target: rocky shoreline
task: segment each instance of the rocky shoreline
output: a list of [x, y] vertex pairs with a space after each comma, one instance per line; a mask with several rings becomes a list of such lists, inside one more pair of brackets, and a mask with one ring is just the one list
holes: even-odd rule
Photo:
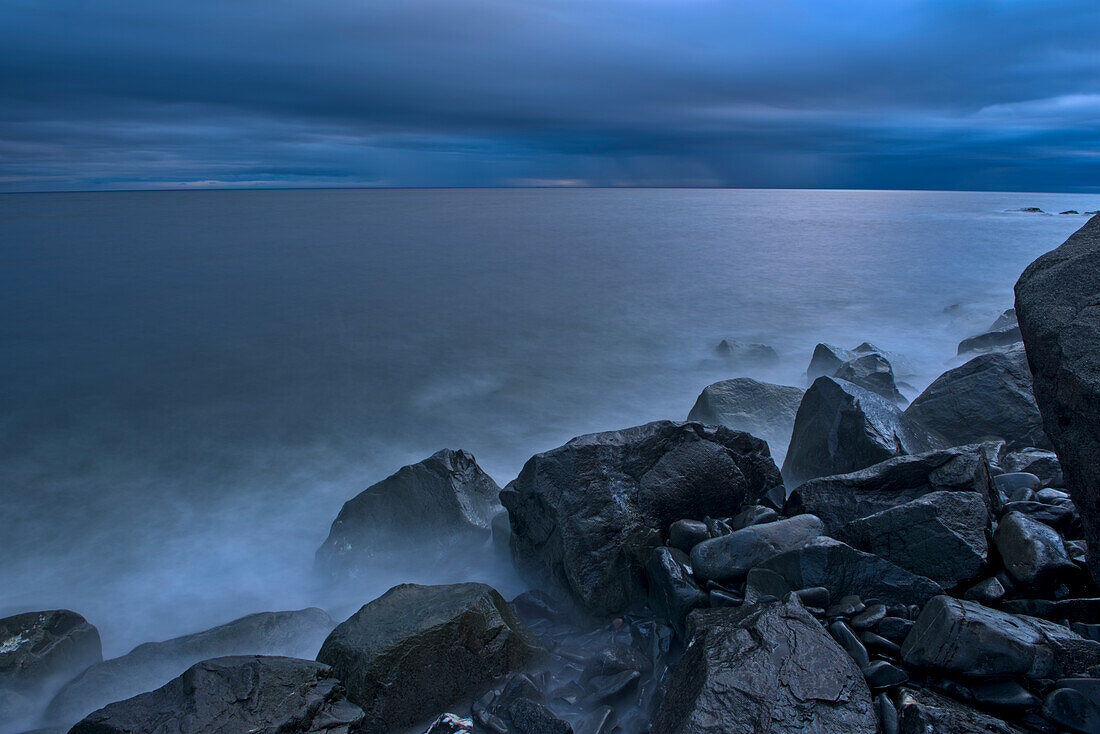
[[[465, 451], [441, 451], [366, 489], [344, 506], [316, 557], [317, 576], [336, 586], [368, 574], [396, 550], [442, 558], [462, 547], [508, 556], [531, 589], [508, 602], [487, 584], [398, 585], [338, 624], [320, 609], [255, 614], [194, 635], [141, 646], [124, 656], [103, 662], [98, 631], [77, 613], [64, 610], [29, 612], [0, 621], [0, 732], [193, 734], [197, 732], [591, 734], [843, 733], [1100, 732], [1100, 557], [1087, 551], [1100, 544], [1100, 219], [1096, 216], [1059, 248], [1038, 259], [1020, 276], [1014, 308], [958, 348], [970, 360], [942, 375], [909, 403], [898, 357], [865, 342], [851, 350], [821, 343], [810, 358], [806, 389], [737, 378], [706, 387], [686, 422], [665, 421], [584, 436], [530, 458], [516, 478], [501, 489]], [[768, 347], [722, 342], [721, 357], [772, 361]], [[779, 466], [769, 446], [791, 437]]]

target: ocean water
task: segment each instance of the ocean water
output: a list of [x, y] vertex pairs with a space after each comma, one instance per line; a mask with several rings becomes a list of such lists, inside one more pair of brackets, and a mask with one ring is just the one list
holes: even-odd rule
[[[1100, 196], [995, 193], [703, 190], [313, 190], [0, 195], [0, 614], [59, 606], [78, 610], [102, 630], [106, 655], [121, 654], [139, 642], [195, 631], [255, 611], [330, 604], [309, 580], [313, 554], [343, 502], [388, 474], [443, 447], [466, 448], [502, 486], [516, 475], [527, 457], [579, 434], [686, 415], [704, 385], [741, 374], [798, 385], [815, 342], [852, 346], [867, 339], [898, 355], [916, 390], [953, 364], [957, 341], [981, 330], [1012, 302], [1012, 284], [1031, 259], [1061, 243], [1085, 218], [1009, 212], [1030, 205], [1049, 211], [1100, 209]], [[340, 603], [363, 603], [400, 580], [486, 578], [514, 593], [523, 587], [503, 569], [461, 557], [448, 569], [424, 569], [412, 553], [405, 568], [383, 568]], [[722, 338], [771, 344], [784, 361], [772, 372], [737, 371], [712, 355]]]

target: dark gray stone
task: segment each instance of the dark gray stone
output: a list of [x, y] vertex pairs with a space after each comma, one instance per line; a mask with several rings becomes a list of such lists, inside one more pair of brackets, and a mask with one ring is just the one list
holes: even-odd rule
[[109, 703], [126, 699], [165, 684], [199, 661], [213, 658], [255, 654], [312, 659], [335, 624], [326, 612], [316, 607], [295, 611], [267, 612], [250, 615], [205, 631], [164, 641], [141, 644], [128, 654], [93, 665], [63, 687], [47, 708], [46, 717], [48, 721], [69, 725]]
[[877, 730], [877, 720], [866, 683], [858, 667], [796, 600], [784, 604], [695, 611], [689, 620], [690, 642], [674, 671], [651, 731], [655, 734], [737, 734], [815, 732], [835, 734], [874, 734]]
[[1030, 585], [1050, 580], [1061, 572], [1075, 568], [1067, 555], [1060, 535], [1052, 528], [1019, 512], [1010, 512], [1002, 518], [993, 534], [993, 540], [1012, 579], [1019, 584]]
[[465, 451], [441, 450], [422, 462], [404, 467], [389, 477], [373, 485], [346, 503], [333, 523], [328, 537], [316, 553], [316, 565], [321, 572], [335, 578], [374, 574], [382, 557], [414, 551], [419, 555], [446, 553], [472, 540], [480, 542], [490, 539], [490, 522], [499, 509], [499, 487], [477, 464], [472, 455]]
[[1004, 498], [1004, 502], [1030, 499], [1041, 486], [1041, 482], [1037, 476], [1026, 472], [1005, 472], [994, 477], [994, 485], [1000, 498]]
[[1049, 720], [1061, 727], [1080, 734], [1095, 734], [1100, 731], [1100, 698], [1096, 697], [1099, 692], [1093, 691], [1091, 696], [1073, 688], [1060, 688], [1053, 689], [1044, 699], [1042, 713]]
[[886, 605], [880, 603], [876, 603], [868, 606], [861, 612], [853, 616], [851, 622], [851, 626], [856, 630], [866, 630], [874, 627], [887, 614]]
[[744, 603], [750, 605], [759, 603], [763, 599], [769, 598], [784, 599], [792, 590], [790, 586], [780, 574], [761, 568], [753, 568], [746, 577]]
[[348, 698], [363, 708], [371, 720], [391, 729], [407, 727], [447, 710], [450, 705], [476, 692], [497, 677], [524, 667], [537, 653], [537, 644], [530, 632], [496, 591], [484, 584], [468, 583], [436, 586], [398, 585], [368, 604], [334, 630], [324, 642], [317, 659], [331, 666], [347, 687]]
[[984, 498], [991, 512], [998, 507], [989, 466], [983, 446], [974, 445], [939, 450], [911, 456], [898, 457], [856, 472], [813, 479], [798, 486], [791, 494], [786, 507], [787, 514], [810, 513], [817, 515], [825, 522], [827, 532], [835, 531], [846, 523], [863, 518], [934, 492], [949, 491], [978, 493]]
[[768, 368], [778, 366], [780, 359], [775, 349], [768, 345], [756, 343], [747, 343], [724, 339], [718, 345], [715, 350], [716, 355], [728, 361], [737, 366], [756, 368]]
[[1024, 734], [1025, 730], [984, 713], [975, 710], [964, 704], [928, 690], [904, 690], [899, 699], [899, 729], [901, 734]]
[[776, 461], [781, 461], [791, 436], [796, 413], [804, 392], [801, 388], [773, 384], [742, 377], [718, 382], [706, 387], [702, 392], [688, 415], [688, 420], [708, 424], [721, 425], [734, 430], [747, 432], [766, 441]]
[[874, 393], [895, 404], [903, 404], [907, 402], [896, 386], [894, 371], [889, 361], [881, 353], [871, 352], [846, 361], [833, 373], [833, 377], [850, 382]]
[[681, 551], [661, 546], [654, 549], [646, 568], [649, 603], [655, 613], [668, 621], [681, 637], [684, 632], [684, 623], [689, 612], [694, 609], [708, 604], [708, 595], [702, 591], [686, 567], [688, 559]]
[[962, 340], [958, 346], [957, 353], [960, 356], [970, 353], [987, 350], [1009, 348], [1021, 343], [1022, 338], [1019, 326], [1012, 324]]
[[972, 676], [1024, 676], [1035, 679], [1085, 673], [1091, 665], [1100, 664], [1100, 643], [1086, 640], [1060, 625], [1040, 619], [990, 609], [975, 602], [939, 596], [926, 603], [902, 646], [902, 654], [906, 665]]
[[519, 572], [533, 584], [569, 591], [588, 612], [603, 615], [617, 612], [644, 598], [643, 568], [670, 523], [683, 518], [728, 517], [783, 482], [764, 442], [760, 439], [719, 426], [662, 421], [628, 429], [579, 437], [556, 449], [531, 457], [517, 478], [501, 492], [501, 499], [511, 516], [513, 558]]
[[877, 660], [864, 667], [863, 671], [870, 690], [880, 690], [898, 686], [908, 681], [908, 675], [900, 668], [886, 661]]
[[824, 526], [820, 519], [813, 515], [805, 514], [782, 520], [743, 528], [727, 535], [702, 542], [693, 548], [690, 555], [691, 565], [696, 575], [703, 579], [721, 581], [741, 581], [751, 569], [777, 554], [799, 547], [824, 533]]
[[849, 382], [829, 377], [819, 377], [809, 388], [803, 398], [796, 415], [790, 443], [783, 465], [783, 476], [793, 484], [819, 477], [854, 472], [900, 455], [917, 454], [945, 446], [944, 442], [923, 426], [904, 415], [894, 404], [876, 394]]
[[914, 623], [913, 621], [902, 617], [892, 616], [888, 616], [881, 619], [876, 627], [876, 631], [880, 634], [892, 640], [902, 640], [908, 633]]
[[1017, 681], [1012, 679], [996, 679], [988, 681], [978, 681], [970, 684], [970, 689], [976, 703], [983, 708], [1001, 710], [1011, 710], [1017, 712], [1037, 708], [1041, 703], [1039, 699], [1031, 693]]
[[1060, 464], [1056, 453], [1051, 450], [1029, 447], [1005, 454], [1000, 463], [1001, 468], [1007, 473], [1020, 472], [1030, 473], [1038, 477], [1043, 487], [1064, 487], [1064, 480]]
[[879, 719], [882, 734], [898, 734], [899, 730], [899, 726], [897, 709], [886, 693], [880, 693], [875, 696], [875, 708]]
[[101, 644], [97, 629], [77, 613], [66, 610], [51, 610], [20, 614], [0, 619], [0, 692], [9, 691], [22, 696], [33, 698], [73, 677], [89, 666], [102, 660]]
[[843, 364], [856, 356], [855, 352], [831, 345], [819, 343], [815, 348], [806, 372], [807, 382], [813, 383], [818, 377], [827, 376], [832, 376]]
[[829, 624], [828, 631], [834, 639], [856, 663], [862, 669], [870, 664], [869, 654], [865, 646], [846, 622], [838, 620]]
[[688, 554], [694, 546], [710, 537], [706, 523], [701, 521], [682, 519], [671, 524], [669, 530], [669, 546]]
[[977, 575], [987, 558], [986, 531], [990, 522], [983, 496], [974, 492], [941, 491], [927, 494], [903, 504], [848, 523], [833, 533], [834, 537], [856, 548], [873, 553], [909, 571], [932, 579], [945, 588], [950, 588]]
[[820, 585], [828, 588], [834, 597], [856, 594], [888, 604], [921, 604], [942, 592], [941, 587], [933, 581], [905, 570], [875, 555], [856, 550], [841, 542], [827, 537], [818, 537], [802, 547], [775, 556], [762, 564], [762, 568], [780, 573], [793, 590]]
[[1060, 534], [1072, 529], [1075, 521], [1075, 514], [1070, 507], [1051, 505], [1036, 501], [1018, 501], [1007, 503], [1003, 509], [1006, 514], [1014, 512], [1021, 514], [1032, 520], [1046, 525], [1056, 530]]
[[205, 734], [239, 732], [257, 732], [285, 734], [347, 734], [363, 721], [363, 711], [346, 700], [342, 687], [329, 666], [312, 661], [281, 657], [240, 656], [216, 658], [195, 664], [181, 675], [158, 689], [107, 706], [91, 714], [74, 727], [69, 734], [134, 734], [139, 731], [160, 734]]
[[1100, 577], [1100, 501], [1100, 412], [1095, 407], [1100, 404], [1100, 217], [1093, 217], [1061, 246], [1039, 258], [1026, 269], [1016, 285], [1016, 307], [1031, 372], [1035, 377], [1034, 390], [1044, 421], [1045, 428], [1057, 452], [1067, 485], [1081, 516], [1089, 546], [1093, 551], [1088, 560], [1094, 579]]
[[1006, 591], [1000, 580], [995, 577], [991, 577], [983, 580], [974, 585], [963, 594], [963, 598], [969, 600], [978, 602], [984, 604], [988, 604], [1002, 599], [1005, 595]]
[[750, 526], [773, 522], [781, 519], [779, 513], [773, 508], [761, 505], [753, 505], [744, 509], [730, 520], [729, 525], [733, 531], [739, 530]]

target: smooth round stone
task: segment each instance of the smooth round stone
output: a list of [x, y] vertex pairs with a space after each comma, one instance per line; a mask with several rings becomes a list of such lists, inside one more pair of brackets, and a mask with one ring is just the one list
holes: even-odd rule
[[[1009, 501], [1016, 501], [1020, 499], [1029, 499], [1032, 494], [1042, 489], [1042, 482], [1036, 475], [1025, 472], [1013, 472], [999, 475], [993, 478], [995, 488]], [[1021, 498], [1020, 494], [1028, 494]]]
[[1041, 701], [1016, 681], [1007, 679], [971, 684], [970, 688], [976, 701], [980, 704], [990, 707], [1017, 710], [1024, 710], [1038, 707]]
[[850, 616], [862, 612], [866, 607], [861, 599], [858, 595], [849, 595], [841, 598], [827, 609], [828, 616]]
[[795, 593], [804, 606], [809, 606], [824, 609], [828, 608], [830, 599], [830, 593], [828, 589], [824, 587], [812, 587], [795, 591]]
[[1050, 488], [1045, 488], [1035, 493], [1035, 500], [1048, 504], [1055, 504], [1068, 501], [1071, 499], [1069, 494], [1061, 490]]
[[708, 531], [707, 525], [701, 521], [683, 519], [672, 523], [669, 529], [669, 546], [688, 554], [694, 546], [710, 537]]
[[896, 708], [886, 693], [880, 693], [876, 695], [874, 702], [877, 714], [879, 718], [882, 734], [899, 734], [899, 726], [898, 713]]
[[866, 630], [872, 628], [882, 619], [886, 616], [886, 606], [882, 604], [874, 604], [869, 606], [852, 618], [851, 625], [855, 630]]
[[836, 621], [828, 626], [828, 631], [837, 642], [862, 669], [870, 663], [869, 655], [865, 647], [848, 625], [842, 621]]
[[870, 631], [865, 631], [860, 634], [860, 639], [868, 649], [877, 653], [895, 657], [900, 655], [900, 646], [896, 643]]
[[873, 690], [878, 690], [896, 686], [907, 681], [908, 677], [904, 670], [886, 661], [878, 660], [862, 668], [869, 687]]

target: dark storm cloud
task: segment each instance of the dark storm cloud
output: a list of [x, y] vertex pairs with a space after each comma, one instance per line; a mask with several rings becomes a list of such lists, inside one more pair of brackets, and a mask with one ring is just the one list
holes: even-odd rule
[[1022, 0], [775, 0], [757, 3], [714, 0], [195, 0], [189, 2], [8, 0], [0, 8], [0, 185], [5, 190], [225, 185], [489, 185], [527, 183], [975, 188], [1096, 190], [1100, 181], [1100, 15], [1090, 1]]

